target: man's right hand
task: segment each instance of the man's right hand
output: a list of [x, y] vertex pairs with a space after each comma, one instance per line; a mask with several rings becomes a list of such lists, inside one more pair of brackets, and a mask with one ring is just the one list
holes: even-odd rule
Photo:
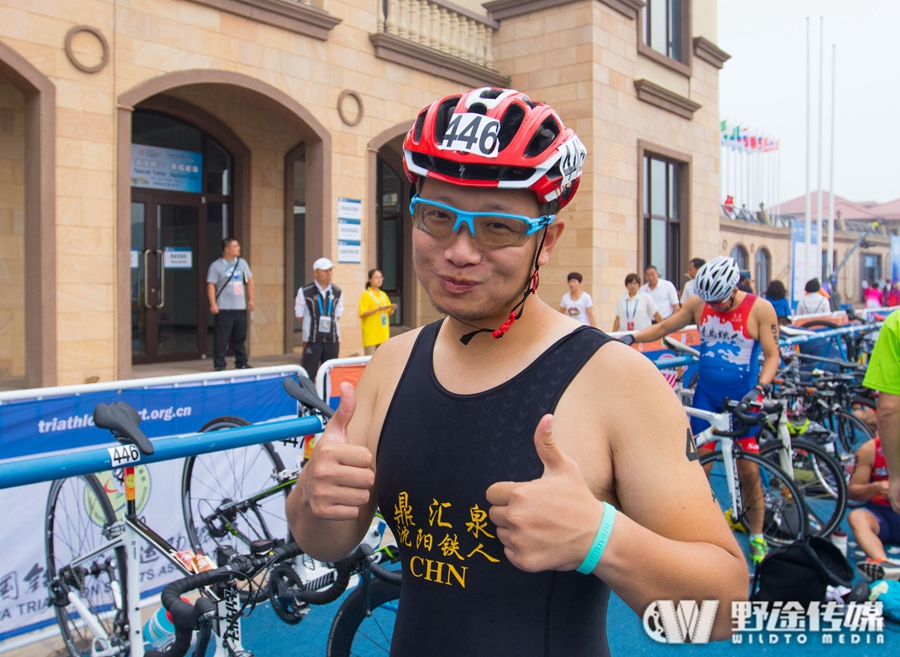
[[216, 303], [212, 303], [210, 306], [210, 314], [215, 315], [219, 313], [219, 308]]
[[900, 478], [891, 478], [889, 481], [889, 491], [887, 495], [893, 509], [896, 513], [900, 513]]
[[366, 446], [350, 444], [347, 428], [356, 408], [355, 391], [350, 383], [341, 383], [341, 404], [317, 443], [309, 462], [301, 471], [305, 495], [311, 510], [316, 517], [331, 520], [350, 520], [358, 517], [360, 508], [369, 502], [371, 492], [375, 482], [375, 475], [372, 469], [373, 455]]

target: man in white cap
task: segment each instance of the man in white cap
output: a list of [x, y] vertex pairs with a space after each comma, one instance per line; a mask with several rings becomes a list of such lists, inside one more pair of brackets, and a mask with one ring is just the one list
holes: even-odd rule
[[302, 321], [303, 349], [301, 364], [310, 377], [314, 377], [321, 363], [339, 356], [340, 333], [338, 322], [343, 312], [343, 301], [341, 289], [332, 284], [332, 280], [334, 264], [327, 258], [323, 257], [316, 260], [313, 265], [314, 281], [298, 290], [295, 302], [295, 316]]

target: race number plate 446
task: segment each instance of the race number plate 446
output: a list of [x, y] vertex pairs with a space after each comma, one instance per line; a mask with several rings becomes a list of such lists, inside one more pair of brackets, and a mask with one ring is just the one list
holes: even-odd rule
[[112, 467], [119, 468], [129, 464], [139, 462], [140, 460], [140, 452], [136, 446], [132, 445], [120, 445], [108, 449]]
[[452, 115], [445, 134], [439, 145], [440, 149], [470, 153], [490, 158], [497, 158], [499, 151], [499, 139], [500, 121], [477, 113], [461, 113]]

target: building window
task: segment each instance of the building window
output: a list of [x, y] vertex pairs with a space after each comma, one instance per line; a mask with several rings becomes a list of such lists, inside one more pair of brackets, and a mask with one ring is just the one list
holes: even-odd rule
[[880, 285], [882, 277], [882, 269], [881, 256], [877, 254], [863, 254], [861, 258], [861, 280], [866, 282], [870, 285]]
[[771, 257], [767, 249], [761, 247], [756, 253], [756, 289], [758, 294], [764, 294], [771, 280]]
[[737, 263], [742, 274], [749, 274], [749, 255], [747, 249], [741, 245], [737, 245], [732, 249], [731, 256]]
[[402, 325], [404, 317], [404, 310], [402, 302], [404, 273], [403, 268], [403, 255], [404, 249], [403, 240], [404, 208], [409, 202], [404, 195], [405, 181], [395, 170], [379, 157], [377, 162], [378, 170], [378, 182], [376, 211], [377, 217], [377, 248], [378, 260], [377, 265], [384, 277], [382, 289], [388, 296], [392, 302], [397, 304], [397, 308], [390, 318], [391, 325]]
[[643, 42], [653, 50], [665, 56], [680, 62], [684, 60], [684, 10], [688, 0], [648, 0], [644, 10], [643, 33]]
[[644, 269], [652, 265], [656, 267], [663, 278], [672, 281], [679, 281], [681, 269], [681, 217], [683, 165], [666, 160], [654, 155], [644, 155]]

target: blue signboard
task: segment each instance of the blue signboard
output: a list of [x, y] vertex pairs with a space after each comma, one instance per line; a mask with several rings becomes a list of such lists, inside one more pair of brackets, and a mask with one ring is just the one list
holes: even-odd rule
[[296, 415], [297, 403], [283, 391], [281, 374], [268, 378], [253, 378], [187, 383], [180, 383], [177, 387], [167, 386], [92, 392], [65, 396], [4, 402], [0, 407], [0, 460], [101, 444], [111, 442], [110, 432], [94, 427], [92, 416], [94, 408], [98, 403], [126, 402], [137, 410], [142, 419], [140, 427], [149, 438], [196, 432], [209, 420], [222, 415], [238, 416], [252, 423]]
[[131, 172], [132, 186], [136, 187], [198, 193], [202, 193], [202, 153], [149, 146], [138, 144], [131, 144]]

